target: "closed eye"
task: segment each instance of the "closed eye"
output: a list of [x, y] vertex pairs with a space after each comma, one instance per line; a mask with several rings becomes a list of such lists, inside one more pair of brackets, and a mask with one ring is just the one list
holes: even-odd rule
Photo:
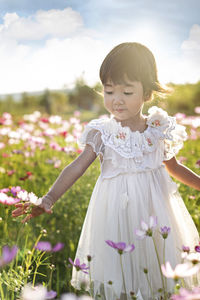
[[[132, 95], [134, 93], [123, 93], [126, 95]], [[107, 94], [112, 94], [114, 92], [104, 92]]]

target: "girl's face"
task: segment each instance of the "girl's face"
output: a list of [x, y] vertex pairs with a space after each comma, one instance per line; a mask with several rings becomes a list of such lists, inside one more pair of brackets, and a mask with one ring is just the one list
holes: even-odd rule
[[117, 118], [120, 120], [124, 120], [133, 118], [139, 114], [140, 114], [144, 104], [143, 91], [143, 87], [140, 81], [134, 81], [126, 80], [126, 84], [118, 85], [114, 85], [111, 80], [105, 83], [107, 84], [104, 84], [104, 104], [105, 108]]

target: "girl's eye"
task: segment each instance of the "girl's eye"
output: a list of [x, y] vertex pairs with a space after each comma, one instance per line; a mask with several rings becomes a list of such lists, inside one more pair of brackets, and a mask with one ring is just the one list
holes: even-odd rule
[[[134, 93], [128, 93], [124, 92], [125, 95], [132, 95]], [[106, 92], [106, 94], [112, 94], [112, 92]]]

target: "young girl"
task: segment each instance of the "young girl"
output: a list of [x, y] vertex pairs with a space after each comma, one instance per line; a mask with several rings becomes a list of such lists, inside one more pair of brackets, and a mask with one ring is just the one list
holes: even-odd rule
[[[110, 118], [94, 119], [87, 124], [78, 142], [84, 149], [77, 159], [63, 170], [49, 191], [42, 199], [42, 204], [33, 208], [31, 214], [25, 217], [24, 222], [45, 212], [52, 213], [52, 206], [76, 181], [99, 155], [101, 166], [101, 173], [94, 188], [83, 225], [75, 258], [79, 258], [81, 263], [88, 264], [87, 255], [92, 255], [92, 261], [90, 262], [91, 276], [94, 285], [95, 299], [101, 294], [102, 298], [107, 300], [126, 299], [123, 284], [120, 261], [120, 257], [116, 250], [110, 247], [105, 241], [124, 242], [128, 245], [134, 244], [135, 248], [133, 252], [123, 254], [122, 258], [127, 294], [131, 291], [138, 295], [138, 299], [150, 300], [151, 294], [144, 269], [148, 269], [148, 275], [153, 292], [158, 296], [158, 289], [162, 287], [160, 272], [152, 239], [147, 237], [138, 241], [135, 230], [141, 228], [141, 220], [148, 224], [150, 216], [157, 217], [158, 230], [154, 232], [162, 264], [163, 239], [158, 231], [162, 225], [170, 227], [171, 231], [166, 241], [165, 250], [165, 261], [169, 261], [173, 268], [181, 262], [181, 250], [183, 245], [188, 246], [193, 250], [195, 245], [199, 244], [199, 235], [194, 223], [180, 195], [176, 183], [170, 178], [169, 174], [190, 187], [200, 190], [200, 177], [176, 160], [175, 156], [182, 147], [187, 135], [184, 126], [177, 124], [175, 117], [168, 116], [167, 112], [156, 106], [150, 108], [147, 116], [142, 114], [144, 102], [152, 100], [155, 93], [164, 94], [170, 92], [158, 82], [156, 63], [153, 55], [149, 49], [143, 45], [133, 42], [118, 44], [106, 57], [100, 67], [100, 76], [104, 89], [104, 106], [111, 115]], [[89, 283], [89, 275], [73, 268], [71, 284], [79, 290], [82, 281]], [[28, 205], [17, 204], [12, 216], [18, 216], [25, 213]], [[173, 292], [174, 283], [172, 279], [167, 279], [168, 292]], [[192, 277], [184, 279], [186, 286], [192, 287], [194, 283]], [[195, 278], [200, 286], [200, 274]], [[107, 282], [112, 281], [112, 286]]]

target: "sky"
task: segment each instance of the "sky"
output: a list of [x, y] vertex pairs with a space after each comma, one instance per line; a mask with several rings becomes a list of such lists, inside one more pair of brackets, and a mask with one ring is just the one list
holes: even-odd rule
[[99, 69], [104, 58], [117, 44], [124, 42], [138, 42], [148, 47], [154, 55], [157, 65], [159, 82], [166, 84], [170, 82], [177, 83], [195, 83], [200, 80], [200, 0], [161, 0], [157, 1], [147, 0], [37, 0], [0, 0], [0, 94], [7, 94], [40, 91], [46, 89], [53, 89], [72, 88], [76, 80], [82, 76], [91, 87], [99, 81]]

